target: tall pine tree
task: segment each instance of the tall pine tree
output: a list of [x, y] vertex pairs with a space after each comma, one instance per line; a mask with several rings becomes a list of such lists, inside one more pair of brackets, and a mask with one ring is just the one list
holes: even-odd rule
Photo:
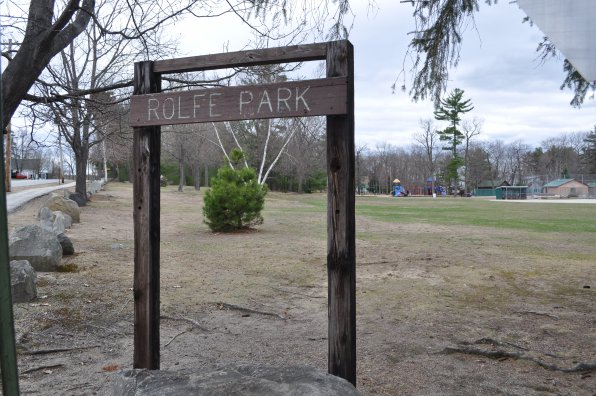
[[451, 125], [441, 131], [438, 131], [440, 139], [448, 144], [442, 149], [451, 151], [452, 157], [447, 169], [446, 178], [449, 184], [457, 189], [458, 179], [458, 170], [463, 163], [463, 159], [458, 155], [457, 148], [463, 141], [464, 135], [458, 128], [462, 115], [473, 109], [470, 99], [464, 100], [463, 97], [464, 91], [456, 87], [446, 99], [442, 99], [437, 109], [434, 113], [435, 119], [441, 121], [448, 121]]

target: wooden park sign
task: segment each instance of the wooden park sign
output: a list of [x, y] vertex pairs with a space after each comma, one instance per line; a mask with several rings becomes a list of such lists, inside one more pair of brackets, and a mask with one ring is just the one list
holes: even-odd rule
[[[159, 325], [160, 231], [160, 152], [161, 136], [160, 125], [165, 125], [253, 119], [327, 115], [327, 160], [328, 184], [327, 227], [328, 231], [327, 258], [328, 286], [328, 372], [356, 384], [355, 217], [354, 152], [353, 47], [347, 40], [323, 43], [135, 63], [134, 95], [131, 100], [130, 125], [134, 127], [133, 155], [134, 159], [134, 233], [135, 237], [134, 272], [135, 329], [134, 334], [134, 368], [160, 369]], [[226, 87], [175, 92], [161, 92], [161, 74], [307, 61], [326, 60], [327, 78], [262, 85]]]
[[130, 122], [132, 126], [164, 125], [253, 119], [346, 114], [347, 78], [338, 77], [333, 78], [305, 81], [297, 81], [264, 85], [231, 87], [133, 96], [131, 100], [131, 113]]

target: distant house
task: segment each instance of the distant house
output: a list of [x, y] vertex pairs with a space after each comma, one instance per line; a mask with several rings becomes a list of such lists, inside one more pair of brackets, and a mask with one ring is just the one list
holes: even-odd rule
[[501, 179], [492, 179], [490, 180], [484, 180], [478, 183], [476, 190], [475, 195], [480, 196], [496, 196], [496, 187], [503, 187], [510, 186], [510, 183], [505, 180]]
[[17, 172], [30, 178], [37, 178], [41, 171], [41, 159], [19, 159], [11, 158], [11, 172], [13, 173]]
[[557, 195], [561, 197], [578, 197], [587, 198], [589, 194], [589, 186], [575, 179], [557, 179], [543, 185], [544, 193], [551, 195]]
[[477, 187], [479, 189], [494, 189], [498, 187], [508, 186], [512, 185], [510, 183], [503, 179], [495, 179], [493, 180], [484, 180], [479, 183]]

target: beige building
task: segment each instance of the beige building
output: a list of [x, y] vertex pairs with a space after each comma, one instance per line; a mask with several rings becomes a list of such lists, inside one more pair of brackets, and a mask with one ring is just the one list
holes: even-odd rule
[[581, 198], [587, 198], [589, 194], [588, 191], [588, 185], [585, 184], [575, 179], [559, 179], [546, 183], [543, 187], [544, 189], [544, 193], [551, 195], [556, 195], [561, 197], [570, 198], [578, 197]]

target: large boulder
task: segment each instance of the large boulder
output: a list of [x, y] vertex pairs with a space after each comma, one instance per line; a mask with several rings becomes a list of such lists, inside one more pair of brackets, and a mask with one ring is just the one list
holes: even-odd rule
[[86, 206], [87, 200], [85, 196], [83, 194], [75, 192], [76, 193], [73, 193], [69, 194], [68, 199], [72, 200], [77, 203], [77, 204], [79, 207]]
[[37, 271], [55, 271], [60, 263], [62, 256], [62, 248], [56, 236], [53, 232], [45, 230], [41, 227], [37, 225], [28, 225], [17, 230], [10, 235], [9, 242], [9, 256], [11, 260], [28, 260], [32, 267]]
[[290, 367], [275, 367], [260, 365], [225, 367], [212, 371], [187, 373], [183, 374], [170, 371], [129, 370], [117, 373], [113, 385], [113, 396], [146, 396], [169, 395], [185, 396], [196, 395], [241, 395], [245, 396], [268, 395], [275, 396], [298, 395], [321, 396], [352, 396], [361, 394], [350, 383], [343, 379], [309, 367], [296, 366]]
[[74, 223], [80, 223], [80, 212], [79, 207], [76, 202], [66, 198], [58, 196], [51, 196], [45, 205], [53, 211], [60, 211], [64, 213], [69, 215]]
[[36, 281], [37, 283], [36, 273], [30, 263], [26, 260], [10, 261], [11, 290], [12, 298], [12, 302], [15, 303], [29, 302], [37, 298]]
[[57, 235], [65, 232], [66, 229], [72, 227], [72, 220], [71, 216], [60, 211], [53, 211], [47, 207], [42, 207], [39, 212], [38, 216], [40, 220], [40, 224], [43, 229], [50, 231]]
[[74, 254], [74, 247], [70, 238], [63, 233], [57, 235], [57, 238], [62, 248], [62, 252], [63, 256], [72, 255]]

